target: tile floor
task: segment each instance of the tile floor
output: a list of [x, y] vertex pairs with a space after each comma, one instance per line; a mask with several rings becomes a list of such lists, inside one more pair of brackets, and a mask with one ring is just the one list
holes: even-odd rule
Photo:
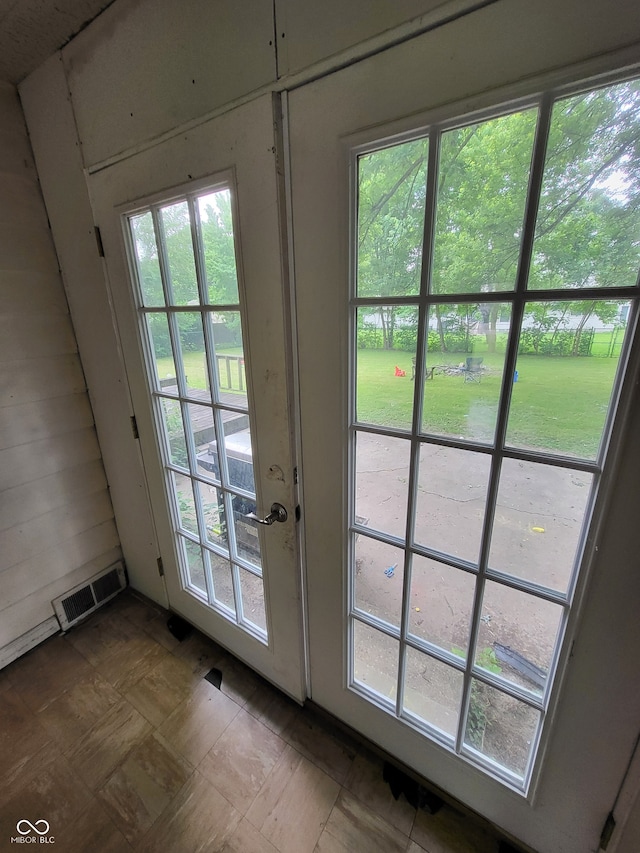
[[[396, 853], [497, 853], [498, 841], [468, 819], [446, 806], [434, 816], [412, 808], [402, 795], [396, 802], [382, 779], [382, 761], [324, 720], [289, 700], [212, 642], [195, 631], [180, 644], [166, 629], [167, 614], [127, 591], [65, 636], [55, 636], [0, 673], [0, 850], [12, 849], [18, 820], [48, 821], [57, 853], [95, 853], [223, 851], [227, 853]], [[220, 690], [202, 678], [214, 665], [224, 673]]]

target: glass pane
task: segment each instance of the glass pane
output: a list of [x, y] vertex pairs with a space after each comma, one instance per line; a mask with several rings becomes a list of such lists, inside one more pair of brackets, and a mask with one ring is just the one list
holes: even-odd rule
[[432, 293], [460, 293], [514, 290], [537, 113], [535, 108], [442, 133], [440, 148], [437, 205], [432, 278]]
[[226, 559], [213, 552], [209, 552], [213, 580], [214, 594], [215, 601], [230, 609], [235, 616], [236, 612], [233, 589], [231, 563]]
[[591, 474], [553, 466], [515, 460], [505, 459], [502, 464], [489, 559], [491, 567], [563, 592], [568, 588], [593, 479]]
[[356, 418], [359, 422], [406, 429], [410, 429], [412, 424], [414, 390], [413, 376], [416, 352], [418, 320], [418, 308], [403, 306], [371, 306], [357, 310]]
[[160, 218], [164, 232], [171, 286], [172, 298], [172, 304], [179, 305], [199, 304], [199, 300], [188, 203], [184, 201], [160, 209]]
[[461, 657], [466, 657], [469, 638], [476, 579], [474, 575], [414, 554], [412, 561], [409, 621], [409, 632], [415, 635]]
[[556, 102], [553, 108], [529, 282], [529, 287], [534, 289], [630, 286], [636, 284], [640, 259], [640, 209], [638, 202], [640, 175], [637, 166], [637, 140], [640, 135], [640, 81], [636, 80], [579, 95]]
[[198, 472], [216, 481], [220, 480], [218, 461], [216, 450], [215, 431], [213, 409], [209, 406], [188, 403], [187, 407], [189, 419], [189, 425], [194, 441], [196, 452]]
[[190, 398], [205, 401], [211, 401], [207, 368], [202, 318], [200, 312], [181, 312], [176, 314], [179, 341], [181, 350], [187, 394]]
[[200, 546], [185, 537], [178, 537], [183, 549], [184, 561], [187, 571], [188, 585], [193, 586], [207, 597], [204, 567], [202, 553]]
[[507, 440], [510, 445], [583, 458], [594, 459], [597, 455], [607, 415], [629, 312], [629, 302], [586, 300], [582, 302], [550, 302], [530, 303], [526, 305], [520, 338], [516, 372], [508, 424]]
[[167, 314], [154, 313], [146, 315], [147, 328], [154, 362], [157, 385], [163, 393], [177, 395], [178, 391], [175, 365], [169, 333]]
[[247, 518], [247, 514], [256, 512], [256, 505], [254, 501], [240, 496], [232, 495], [232, 500], [237, 552], [238, 556], [259, 568], [261, 567], [261, 555], [258, 528], [258, 523], [254, 520]]
[[465, 734], [465, 744], [474, 748], [520, 777], [524, 777], [541, 714], [535, 709], [518, 700], [472, 678], [470, 702]]
[[142, 297], [143, 305], [151, 307], [165, 306], [157, 247], [151, 211], [141, 215], [131, 217], [130, 222], [137, 262], [138, 275]]
[[180, 402], [168, 399], [160, 398], [162, 413], [169, 446], [169, 455], [170, 463], [188, 469], [189, 465]]
[[208, 301], [214, 305], [235, 304], [239, 302], [230, 190], [224, 189], [199, 197], [197, 201], [200, 218], [206, 276]]
[[214, 486], [196, 480], [200, 495], [207, 537], [208, 541], [219, 546], [228, 551], [228, 536], [222, 491]]
[[404, 571], [404, 551], [362, 535], [356, 535], [355, 556], [355, 607], [399, 627], [401, 618]]
[[424, 546], [474, 563], [478, 563], [491, 458], [486, 454], [434, 445], [422, 444], [420, 452], [415, 530], [415, 542]]
[[426, 433], [493, 443], [504, 368], [505, 355], [510, 327], [511, 309], [509, 305], [497, 303], [483, 303], [475, 305], [467, 304], [432, 305], [429, 311], [426, 362], [426, 378], [423, 411], [422, 431]]
[[192, 479], [184, 475], [171, 472], [175, 490], [179, 520], [179, 525], [185, 530], [199, 537], [196, 508], [195, 504]]
[[463, 689], [463, 673], [412, 648], [407, 648], [405, 666], [404, 708], [452, 737], [456, 736]]
[[229, 405], [247, 408], [247, 391], [241, 320], [239, 312], [223, 311], [207, 314], [206, 319], [210, 326], [214, 342], [215, 351], [216, 371], [219, 393], [219, 401]]
[[239, 488], [255, 494], [255, 488], [250, 430], [248, 428], [225, 436], [224, 444], [227, 461], [229, 483], [231, 487]]
[[562, 607], [495, 582], [487, 581], [484, 592], [475, 664], [541, 695], [545, 688], [563, 613]]
[[357, 280], [358, 296], [412, 295], [419, 293], [425, 208], [428, 139], [419, 139], [360, 156], [358, 160], [358, 257]]
[[406, 529], [406, 522], [410, 457], [410, 441], [402, 439], [359, 432], [356, 435], [356, 493], [355, 509], [357, 522], [396, 536], [404, 540]]
[[225, 436], [230, 436], [233, 434], [238, 433], [249, 428], [249, 418], [248, 413], [240, 413], [220, 407], [220, 410], [224, 433]]
[[398, 641], [363, 623], [353, 619], [353, 666], [354, 680], [395, 704], [397, 692], [398, 664], [399, 645]]
[[261, 577], [240, 567], [238, 568], [239, 573], [242, 598], [243, 617], [254, 624], [266, 631], [266, 619], [263, 581]]

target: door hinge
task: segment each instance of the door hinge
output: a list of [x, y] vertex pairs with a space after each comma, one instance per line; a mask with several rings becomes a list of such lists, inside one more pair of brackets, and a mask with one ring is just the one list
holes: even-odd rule
[[131, 427], [134, 439], [139, 439], [139, 435], [136, 416], [134, 415], [130, 417]]
[[610, 841], [616, 825], [616, 823], [612, 810], [608, 815], [605, 821], [600, 838], [600, 843], [599, 850], [606, 850]]
[[163, 562], [161, 557], [157, 557], [157, 563], [159, 575], [160, 577], [164, 577], [165, 572], [164, 571]]
[[102, 238], [100, 229], [98, 226], [94, 226], [95, 237], [99, 256], [104, 258], [105, 256]]
[[298, 468], [296, 467], [294, 467], [293, 472], [293, 480], [294, 484], [298, 484]]

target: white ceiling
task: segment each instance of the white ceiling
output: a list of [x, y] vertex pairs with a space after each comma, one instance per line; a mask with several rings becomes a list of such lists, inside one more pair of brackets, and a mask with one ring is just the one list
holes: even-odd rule
[[0, 79], [17, 84], [75, 35], [114, 0], [0, 0]]

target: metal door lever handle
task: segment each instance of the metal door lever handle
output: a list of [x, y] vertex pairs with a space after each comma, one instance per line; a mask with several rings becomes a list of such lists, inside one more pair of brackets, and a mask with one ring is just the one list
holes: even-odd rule
[[279, 522], [283, 523], [287, 520], [288, 516], [287, 510], [281, 504], [274, 502], [271, 506], [271, 511], [264, 519], [260, 519], [254, 512], [245, 515], [245, 518], [251, 519], [262, 525], [271, 525], [275, 522]]

